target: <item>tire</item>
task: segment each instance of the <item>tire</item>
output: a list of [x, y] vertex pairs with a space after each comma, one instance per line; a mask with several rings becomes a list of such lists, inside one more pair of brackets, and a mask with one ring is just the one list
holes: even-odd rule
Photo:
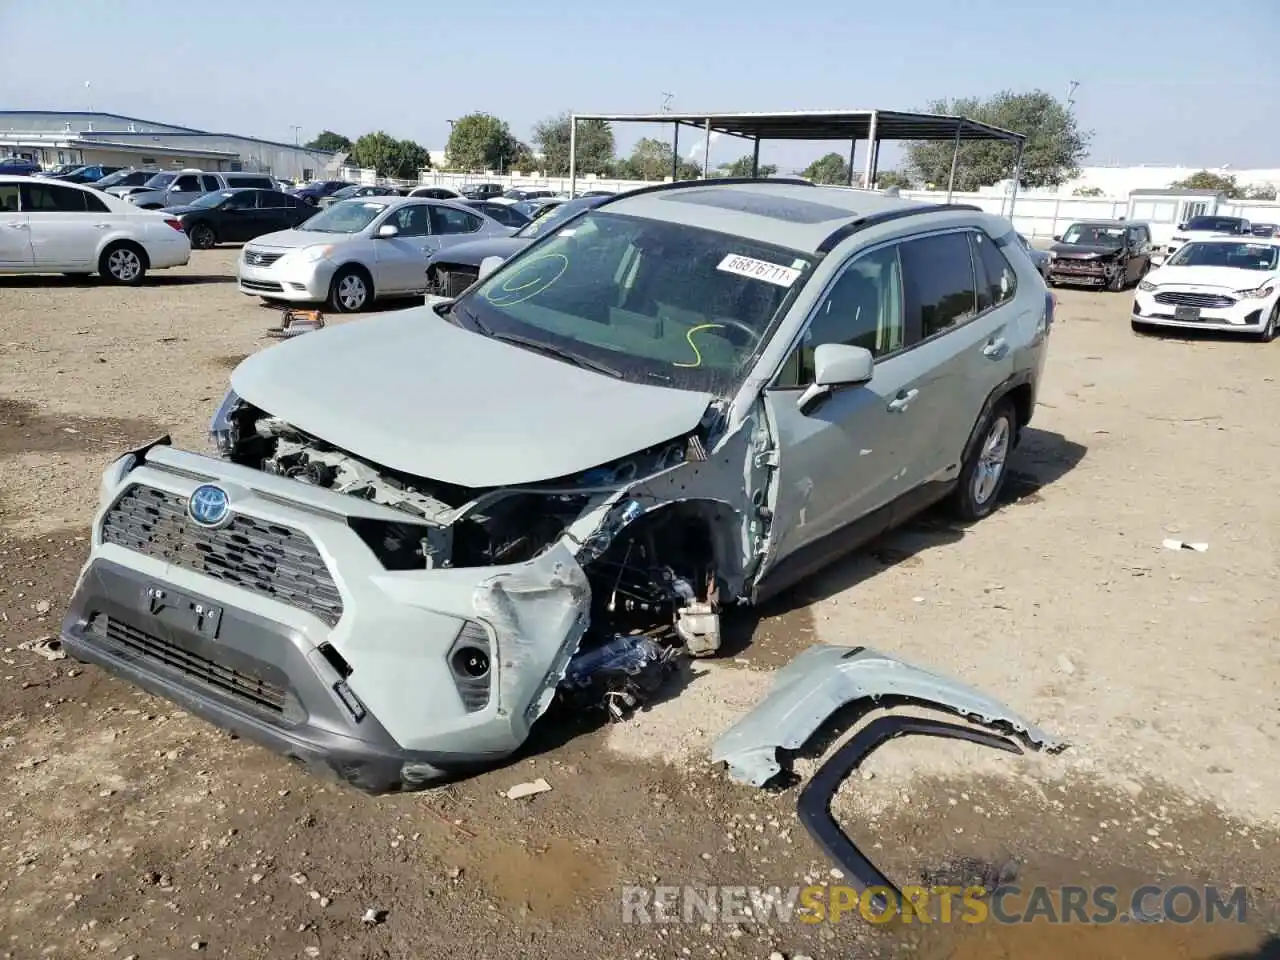
[[372, 302], [374, 293], [370, 276], [363, 268], [356, 266], [344, 266], [338, 270], [331, 283], [328, 302], [333, 311], [339, 313], [354, 313], [364, 311]]
[[1106, 283], [1106, 290], [1113, 292], [1120, 292], [1126, 287], [1126, 272], [1123, 270], [1116, 273], [1114, 277]]
[[142, 283], [147, 269], [147, 260], [145, 251], [137, 244], [127, 241], [118, 241], [109, 245], [103, 252], [99, 260], [98, 273], [103, 280], [110, 284], [136, 286]]
[[952, 511], [960, 521], [971, 522], [983, 519], [993, 513], [997, 507], [1007, 474], [1008, 460], [1014, 446], [1018, 426], [1015, 408], [1009, 399], [1001, 399], [987, 414], [976, 433], [978, 440], [963, 463], [951, 503]]
[[192, 248], [203, 250], [212, 249], [218, 242], [216, 234], [212, 227], [204, 223], [198, 223], [192, 226], [189, 236]]
[[1280, 327], [1280, 302], [1279, 300], [1270, 313], [1266, 324], [1264, 328], [1258, 335], [1257, 339], [1262, 343], [1269, 343], [1273, 341], [1277, 334], [1277, 328]]

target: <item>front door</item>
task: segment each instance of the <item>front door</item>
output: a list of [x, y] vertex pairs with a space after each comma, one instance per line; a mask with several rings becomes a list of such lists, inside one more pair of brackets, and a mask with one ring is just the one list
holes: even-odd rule
[[[773, 519], [762, 575], [791, 558], [788, 582], [848, 547], [841, 532], [858, 539], [873, 535], [889, 521], [887, 507], [904, 491], [914, 436], [929, 429], [916, 403], [921, 393], [919, 367], [904, 320], [901, 268], [896, 243], [858, 255], [847, 264], [815, 310], [800, 341], [764, 396], [774, 446], [775, 469], [770, 496]], [[798, 399], [813, 380], [815, 348], [824, 343], [842, 343], [867, 348], [876, 359], [874, 377], [868, 384], [838, 388], [806, 411], [799, 410]]]
[[20, 192], [18, 184], [12, 183], [0, 184], [0, 269], [7, 267], [31, 267], [33, 259], [29, 228], [29, 216], [21, 210]]
[[381, 224], [394, 224], [399, 231], [395, 237], [376, 239], [376, 268], [375, 287], [380, 292], [408, 294], [426, 290], [426, 260], [439, 247], [431, 232], [429, 206], [426, 202], [405, 204], [395, 208], [382, 219]]
[[163, 202], [163, 206], [179, 206], [188, 204], [207, 192], [202, 185], [200, 175], [194, 174], [183, 174], [178, 176], [169, 187]]

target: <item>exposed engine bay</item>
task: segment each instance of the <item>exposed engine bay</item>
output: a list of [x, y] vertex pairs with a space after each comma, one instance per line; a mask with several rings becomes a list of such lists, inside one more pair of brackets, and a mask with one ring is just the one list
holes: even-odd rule
[[560, 684], [561, 699], [580, 709], [601, 709], [618, 720], [647, 700], [682, 655], [705, 656], [718, 651], [721, 581], [717, 576], [716, 545], [705, 509], [680, 501], [648, 512], [636, 500], [623, 501], [604, 528], [579, 543], [568, 530], [584, 513], [603, 504], [631, 482], [685, 462], [707, 458], [698, 432], [564, 479], [517, 488], [472, 489], [399, 473], [342, 450], [240, 401], [212, 433], [223, 457], [238, 464], [389, 507], [406, 514], [402, 525], [351, 517], [349, 523], [389, 571], [512, 565], [530, 561], [566, 536], [572, 539], [592, 590], [590, 625]]

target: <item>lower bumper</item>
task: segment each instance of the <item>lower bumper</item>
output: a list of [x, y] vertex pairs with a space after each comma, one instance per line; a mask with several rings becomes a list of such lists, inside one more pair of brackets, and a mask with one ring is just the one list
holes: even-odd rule
[[171, 700], [190, 713], [298, 762], [313, 771], [326, 773], [373, 794], [416, 788], [493, 765], [498, 757], [427, 753], [404, 750], [347, 686], [344, 677], [322, 651], [289, 627], [172, 587], [110, 561], [94, 560], [83, 574], [61, 628], [62, 645], [73, 658], [95, 665], [151, 693]]
[[1260, 333], [1265, 327], [1265, 318], [1255, 322], [1245, 323], [1234, 323], [1222, 317], [1206, 317], [1202, 319], [1191, 321], [1175, 319], [1172, 315], [1156, 313], [1142, 313], [1135, 311], [1132, 314], [1132, 322], [1140, 324], [1164, 327], [1250, 334]]
[[1104, 273], [1091, 274], [1068, 272], [1060, 272], [1049, 269], [1047, 276], [1048, 282], [1059, 284], [1066, 284], [1096, 287], [1106, 286], [1110, 278]]
[[161, 269], [186, 265], [190, 262], [191, 249], [189, 243], [183, 240], [177, 242], [155, 243], [149, 243], [147, 248], [149, 264], [152, 269]]
[[237, 279], [240, 292], [252, 296], [267, 297], [294, 302], [322, 302], [328, 297], [331, 275], [329, 271], [302, 271], [269, 267], [253, 267], [241, 263], [238, 269]]

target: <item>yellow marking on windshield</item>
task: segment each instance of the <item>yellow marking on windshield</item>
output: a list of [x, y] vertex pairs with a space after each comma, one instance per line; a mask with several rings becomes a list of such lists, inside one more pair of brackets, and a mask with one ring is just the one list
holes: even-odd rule
[[[569, 266], [569, 260], [564, 254], [545, 254], [518, 266], [514, 270], [497, 288], [484, 294], [487, 300], [497, 306], [504, 307], [511, 306], [527, 301], [550, 287], [566, 272]], [[546, 273], [530, 269], [549, 261], [559, 261]], [[513, 285], [514, 281], [531, 272], [529, 279]]]
[[702, 356], [698, 348], [693, 339], [693, 334], [701, 330], [710, 329], [722, 328], [726, 325], [715, 323], [708, 323], [695, 326], [689, 329], [686, 334], [686, 339], [694, 353], [696, 360], [692, 363], [685, 363], [673, 362], [672, 366], [684, 368], [697, 368], [701, 366], [702, 362]]

